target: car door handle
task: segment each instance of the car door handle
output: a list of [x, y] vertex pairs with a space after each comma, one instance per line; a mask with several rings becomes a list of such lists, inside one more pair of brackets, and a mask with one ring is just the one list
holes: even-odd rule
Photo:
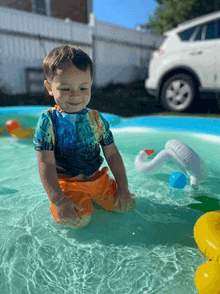
[[203, 51], [199, 50], [197, 51], [192, 51], [188, 54], [193, 55], [198, 55], [203, 54]]

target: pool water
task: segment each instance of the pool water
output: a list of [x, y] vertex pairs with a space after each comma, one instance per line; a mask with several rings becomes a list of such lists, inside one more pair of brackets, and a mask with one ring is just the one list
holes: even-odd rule
[[[135, 210], [124, 215], [104, 211], [96, 205], [91, 223], [82, 230], [76, 230], [56, 224], [49, 210], [49, 201], [39, 178], [36, 154], [31, 139], [15, 139], [4, 133], [0, 136], [1, 154], [0, 177], [0, 228], [0, 293], [17, 294], [115, 294], [184, 294], [197, 293], [194, 284], [194, 272], [206, 260], [195, 244], [193, 236], [193, 227], [198, 218], [206, 212], [220, 209], [220, 159], [219, 155], [220, 139], [218, 132], [220, 125], [219, 120], [213, 120], [216, 132], [206, 125], [213, 123], [211, 120], [200, 119], [200, 127], [196, 133], [190, 129], [190, 118], [171, 118], [166, 130], [162, 129], [164, 121], [169, 121], [163, 118], [135, 118], [127, 120], [113, 115], [103, 114], [111, 124], [115, 142], [123, 159], [127, 174], [130, 192], [135, 193], [137, 204]], [[164, 149], [165, 143], [171, 139], [177, 139], [188, 145], [203, 158], [209, 170], [209, 178], [201, 184], [199, 190], [192, 190], [188, 184], [183, 190], [173, 190], [169, 184], [169, 176], [176, 171], [182, 171], [176, 163], [171, 160], [154, 175], [148, 175], [138, 172], [134, 164], [135, 158], [141, 149], [155, 149], [157, 153]], [[24, 126], [34, 127], [43, 108], [29, 108], [22, 112], [20, 108], [0, 109], [0, 126], [4, 126], [5, 121], [12, 118], [18, 119]], [[108, 166], [105, 159], [103, 166]], [[179, 122], [182, 129], [178, 129]]]

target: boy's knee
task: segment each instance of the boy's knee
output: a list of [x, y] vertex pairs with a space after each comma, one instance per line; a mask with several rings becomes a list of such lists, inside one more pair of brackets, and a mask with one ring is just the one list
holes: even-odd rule
[[121, 208], [113, 210], [113, 212], [123, 213], [127, 213], [129, 211], [135, 210], [134, 209], [136, 205], [136, 201], [135, 199], [131, 199], [130, 203], [128, 203], [122, 210]]
[[82, 215], [81, 218], [82, 218], [79, 222], [77, 227], [76, 228], [76, 229], [80, 229], [84, 227], [89, 224], [90, 220], [91, 222], [92, 215], [88, 214], [84, 215]]
[[81, 219], [80, 221], [76, 221], [74, 220], [70, 222], [72, 223], [64, 223], [62, 224], [70, 227], [71, 227], [75, 229], [82, 229], [84, 227], [91, 221], [92, 215], [88, 214], [84, 215], [83, 216], [82, 214]]
[[134, 210], [134, 209], [136, 205], [136, 200], [135, 199], [131, 199], [131, 202], [126, 205], [124, 211], [125, 214], [126, 212]]

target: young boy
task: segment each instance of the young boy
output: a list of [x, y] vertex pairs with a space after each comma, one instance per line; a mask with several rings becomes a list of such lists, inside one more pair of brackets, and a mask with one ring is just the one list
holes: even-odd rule
[[[122, 213], [133, 210], [136, 203], [128, 189], [127, 177], [122, 159], [114, 141], [113, 135], [109, 128], [109, 124], [99, 112], [85, 107], [90, 103], [93, 71], [91, 58], [84, 52], [68, 45], [54, 48], [46, 57], [43, 64], [43, 68], [46, 79], [44, 84], [49, 94], [53, 96], [56, 103], [54, 107], [42, 113], [35, 129], [34, 144], [38, 159], [39, 172], [41, 180], [50, 202], [50, 209], [55, 221], [59, 224], [71, 226], [78, 229], [83, 227], [89, 223], [93, 212], [93, 201], [107, 210]], [[108, 167], [99, 169], [104, 160], [100, 153], [100, 145], [110, 168], [116, 180], [112, 179], [107, 173]]]

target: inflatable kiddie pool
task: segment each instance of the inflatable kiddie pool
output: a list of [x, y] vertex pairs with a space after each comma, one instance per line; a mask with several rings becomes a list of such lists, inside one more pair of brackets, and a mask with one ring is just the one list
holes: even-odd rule
[[[220, 178], [220, 160], [218, 155], [220, 146], [220, 124], [218, 119], [166, 117], [143, 117], [127, 119], [102, 112], [105, 118], [110, 122], [115, 141], [125, 164], [130, 190], [136, 194], [137, 204], [134, 211], [121, 215], [107, 212], [96, 206], [91, 223], [82, 230], [76, 231], [55, 224], [49, 210], [49, 204], [39, 177], [36, 154], [31, 137], [21, 138], [10, 136], [5, 132], [5, 121], [12, 119], [18, 120], [23, 128], [34, 128], [41, 112], [49, 107], [8, 107], [0, 109], [0, 125], [4, 130], [0, 135], [1, 153], [0, 158], [1, 188], [0, 192], [1, 202], [1, 214], [0, 223], [3, 240], [0, 254], [5, 257], [2, 263], [4, 270], [1, 281], [1, 289], [3, 293], [16, 292], [19, 286], [20, 292], [43, 293], [68, 293], [74, 291], [89, 293], [108, 293], [120, 291], [124, 293], [175, 293], [197, 293], [194, 281], [196, 271], [208, 258], [201, 253], [203, 249], [196, 242], [207, 246], [202, 235], [200, 241], [194, 238], [194, 228], [197, 221], [207, 213], [220, 209], [218, 202], [220, 196], [218, 185]], [[190, 147], [204, 162], [209, 172], [208, 178], [200, 182], [197, 190], [192, 189], [187, 173], [187, 184], [183, 190], [173, 189], [169, 183], [169, 178], [172, 173], [178, 171], [184, 172], [175, 160], [169, 160], [154, 173], [150, 174], [139, 171], [134, 164], [139, 151], [147, 149], [156, 151], [145, 162], [151, 162], [165, 147], [169, 140], [178, 140]], [[211, 231], [209, 237], [216, 235]], [[105, 160], [103, 166], [108, 165]]]

